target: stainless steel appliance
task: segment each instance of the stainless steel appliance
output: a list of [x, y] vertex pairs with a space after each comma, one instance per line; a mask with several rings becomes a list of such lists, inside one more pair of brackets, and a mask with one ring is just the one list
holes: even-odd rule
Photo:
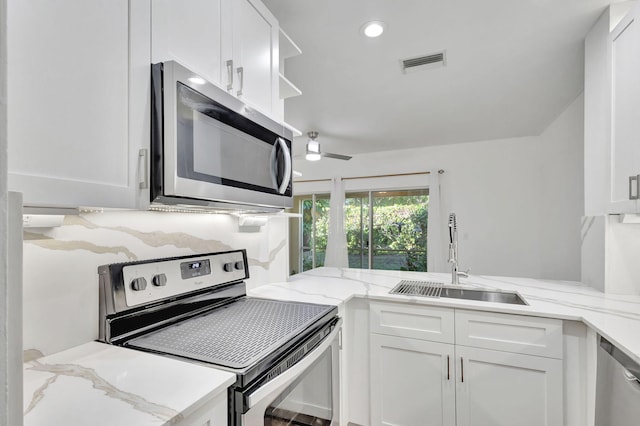
[[595, 426], [634, 426], [640, 424], [640, 365], [606, 339], [601, 336], [598, 351]]
[[292, 206], [292, 159], [291, 150], [292, 132], [282, 124], [274, 121], [200, 76], [173, 61], [152, 65], [151, 202], [155, 204], [263, 211], [278, 211]]
[[214, 253], [99, 266], [100, 340], [108, 343], [178, 358], [234, 372], [238, 380], [228, 391], [229, 407], [229, 425], [339, 425], [339, 336], [341, 321], [334, 306], [282, 301], [247, 297], [244, 280], [249, 277], [245, 250]]

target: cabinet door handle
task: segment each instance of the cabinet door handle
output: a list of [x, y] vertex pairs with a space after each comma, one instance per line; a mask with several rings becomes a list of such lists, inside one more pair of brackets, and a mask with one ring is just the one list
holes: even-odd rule
[[233, 77], [234, 79], [233, 72], [233, 60], [226, 60], [226, 65], [228, 77], [227, 91], [230, 92], [233, 90]]
[[[636, 200], [640, 199], [640, 190], [639, 186], [640, 180], [640, 175], [635, 175], [637, 176], [629, 176], [629, 200]], [[633, 190], [634, 186], [634, 181], [635, 183], [635, 195]]]
[[450, 380], [450, 357], [451, 356], [447, 355], [447, 380]]
[[[142, 168], [142, 178], [139, 182], [139, 189], [149, 189], [149, 169], [147, 156], [148, 150], [146, 149], [140, 149], [139, 152], [139, 158], [138, 156], [140, 170]], [[141, 166], [143, 167], [140, 167], [140, 162], [142, 163]]]
[[238, 67], [237, 70], [237, 72], [239, 80], [240, 87], [238, 91], [237, 92], [237, 96], [242, 96], [243, 94], [243, 67]]
[[464, 383], [464, 364], [463, 357], [461, 357], [461, 382]]

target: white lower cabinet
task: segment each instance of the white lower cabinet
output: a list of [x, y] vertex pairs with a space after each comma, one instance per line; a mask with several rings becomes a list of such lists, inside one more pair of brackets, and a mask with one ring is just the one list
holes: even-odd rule
[[[429, 307], [405, 306], [393, 303], [373, 302], [370, 308], [370, 359], [371, 425], [441, 426], [554, 426], [563, 424], [563, 390], [562, 321], [543, 318], [452, 309], [433, 308], [437, 314], [432, 314]], [[455, 329], [455, 336], [433, 334], [439, 342], [420, 338], [406, 337], [407, 333], [422, 336], [425, 322], [418, 319], [434, 315], [451, 323], [442, 325], [442, 329]], [[403, 318], [389, 327], [389, 318]], [[408, 320], [408, 313], [416, 314], [417, 321]], [[462, 345], [472, 341], [477, 341], [476, 347]]]
[[383, 425], [412, 426], [419, 425], [455, 425], [455, 373], [453, 369], [454, 345], [400, 337], [372, 334], [370, 342], [371, 348], [371, 413], [372, 425]]
[[456, 417], [458, 426], [558, 426], [563, 424], [562, 407], [562, 360], [549, 358], [467, 347], [456, 345], [456, 367], [459, 375], [456, 388]]

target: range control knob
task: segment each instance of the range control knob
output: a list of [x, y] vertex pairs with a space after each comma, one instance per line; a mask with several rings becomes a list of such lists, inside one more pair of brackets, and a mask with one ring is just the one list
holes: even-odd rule
[[232, 272], [234, 267], [233, 263], [231, 262], [227, 263], [226, 262], [223, 266], [224, 271], [227, 272]]
[[163, 272], [162, 274], [158, 274], [153, 276], [152, 281], [153, 285], [158, 287], [162, 286], [166, 286], [167, 281], [167, 277]]
[[236, 263], [235, 261], [234, 268], [237, 270], [244, 270], [244, 262], [242, 261], [237, 261]]
[[131, 288], [135, 291], [142, 291], [146, 289], [147, 283], [146, 279], [143, 277], [138, 277], [140, 278], [136, 278], [131, 281]]

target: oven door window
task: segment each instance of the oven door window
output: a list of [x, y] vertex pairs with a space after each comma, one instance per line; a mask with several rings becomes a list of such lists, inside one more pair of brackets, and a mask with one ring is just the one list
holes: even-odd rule
[[332, 422], [334, 412], [332, 390], [333, 386], [332, 379], [333, 375], [332, 368], [332, 351], [329, 347], [323, 354], [304, 374], [285, 389], [269, 406], [265, 411], [264, 420], [264, 426], [283, 426], [287, 425], [304, 426], [329, 426]]
[[290, 180], [290, 176], [285, 176], [289, 159], [285, 158], [291, 151], [291, 142], [284, 139], [279, 135], [261, 126], [190, 88], [177, 82], [177, 176], [193, 180], [275, 194], [291, 195], [291, 185], [282, 184]]

